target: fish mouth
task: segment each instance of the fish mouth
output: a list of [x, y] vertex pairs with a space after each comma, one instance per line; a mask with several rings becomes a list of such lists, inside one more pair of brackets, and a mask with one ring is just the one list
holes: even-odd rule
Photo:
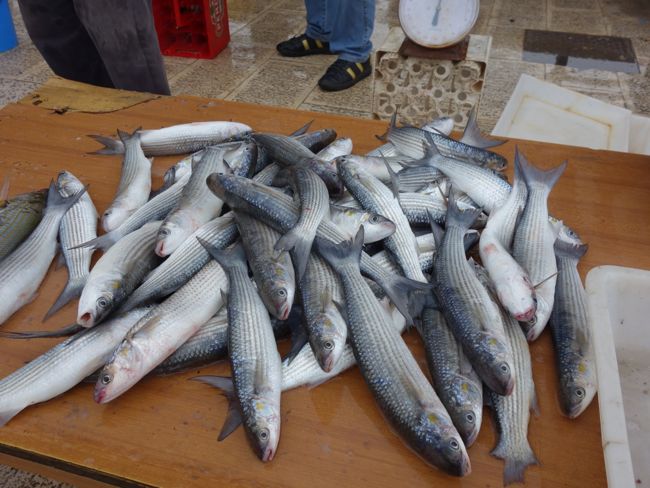
[[322, 367], [323, 371], [329, 373], [332, 369], [334, 365], [334, 359], [333, 354], [328, 354], [328, 355], [324, 357], [322, 363]]
[[289, 316], [290, 312], [290, 308], [287, 303], [284, 303], [280, 308], [279, 310], [278, 319], [282, 321], [287, 320]]
[[101, 404], [105, 403], [107, 394], [105, 389], [95, 389], [94, 393], [93, 394], [94, 401], [99, 404]]
[[536, 308], [530, 308], [530, 309], [523, 313], [518, 314], [514, 316], [515, 319], [520, 322], [530, 322], [534, 317], [536, 312]]
[[268, 462], [272, 460], [275, 454], [275, 450], [271, 447], [267, 447], [263, 452], [261, 460], [264, 462]]
[[478, 436], [480, 429], [480, 425], [475, 425], [475, 426], [467, 435], [466, 439], [463, 439], [466, 447], [468, 447], [472, 445], [475, 441]]
[[504, 396], [506, 396], [510, 395], [513, 391], [515, 383], [515, 379], [514, 375], [511, 375], [505, 387], [505, 392]]
[[79, 325], [80, 325], [87, 328], [92, 326], [94, 325], [94, 321], [92, 313], [88, 312], [83, 313], [78, 319]]
[[160, 257], [166, 257], [164, 241], [160, 241], [156, 243], [155, 250], [155, 254], [159, 256]]

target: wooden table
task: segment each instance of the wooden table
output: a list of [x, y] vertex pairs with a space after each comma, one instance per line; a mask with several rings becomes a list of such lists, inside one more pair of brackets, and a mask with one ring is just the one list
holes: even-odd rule
[[[92, 385], [83, 384], [53, 400], [28, 408], [0, 429], [0, 461], [19, 466], [80, 485], [97, 486], [104, 482], [127, 486], [236, 486], [279, 487], [324, 486], [423, 487], [442, 486], [501, 487], [503, 462], [488, 455], [496, 440], [488, 413], [477, 441], [469, 450], [473, 472], [464, 479], [455, 479], [426, 465], [390, 431], [356, 368], [317, 388], [293, 390], [282, 395], [282, 437], [276, 458], [269, 464], [259, 462], [248, 445], [241, 429], [220, 444], [216, 439], [226, 412], [226, 400], [207, 386], [186, 380], [198, 371], [171, 377], [147, 378], [118, 399], [103, 407], [92, 402]], [[0, 176], [11, 175], [11, 195], [43, 187], [62, 169], [70, 170], [90, 186], [89, 191], [100, 213], [113, 197], [120, 171], [120, 158], [86, 155], [99, 147], [85, 133], [113, 134], [116, 129], [152, 128], [191, 121], [230, 119], [246, 123], [258, 130], [288, 133], [315, 118], [314, 128], [334, 127], [339, 135], [353, 138], [356, 153], [364, 153], [379, 144], [374, 136], [383, 133], [387, 125], [382, 122], [190, 97], [172, 97], [153, 100], [111, 113], [57, 113], [34, 106], [14, 104], [0, 110]], [[518, 141], [519, 146], [534, 163], [549, 168], [568, 158], [569, 166], [550, 197], [550, 211], [576, 229], [591, 248], [579, 267], [583, 276], [591, 268], [605, 263], [650, 269], [650, 157]], [[560, 414], [549, 331], [530, 347], [541, 413], [530, 421], [529, 440], [541, 464], [526, 471], [527, 486], [604, 486], [606, 482], [596, 400], [578, 420], [568, 420]], [[66, 282], [66, 271], [52, 269], [41, 286], [39, 297], [4, 325], [5, 330], [44, 328], [40, 320]], [[56, 340], [13, 341], [0, 339], [0, 375], [6, 375], [54, 345]], [[73, 322], [77, 304], [71, 304], [45, 324], [50, 329]], [[404, 337], [425, 369], [424, 356], [419, 338], [412, 331]], [[176, 158], [162, 157], [154, 161], [156, 181]], [[228, 374], [227, 363], [200, 370], [204, 374]], [[515, 144], [513, 140], [497, 150], [512, 161]]]

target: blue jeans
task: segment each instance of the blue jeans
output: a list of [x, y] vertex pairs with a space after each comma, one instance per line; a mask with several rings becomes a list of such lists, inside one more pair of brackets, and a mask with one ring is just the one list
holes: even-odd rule
[[308, 24], [306, 33], [309, 37], [323, 41], [329, 42], [330, 50], [335, 53], [339, 54], [339, 58], [351, 62], [361, 62], [367, 60], [372, 50], [372, 44], [370, 40], [373, 31], [375, 12], [375, 0], [305, 0]]

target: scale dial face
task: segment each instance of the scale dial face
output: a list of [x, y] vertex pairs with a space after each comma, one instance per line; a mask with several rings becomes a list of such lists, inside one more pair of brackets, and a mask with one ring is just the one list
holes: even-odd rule
[[461, 41], [471, 30], [477, 20], [479, 12], [479, 0], [400, 0], [399, 9], [399, 19], [402, 27], [407, 36], [414, 42], [424, 47], [437, 48], [449, 46]]

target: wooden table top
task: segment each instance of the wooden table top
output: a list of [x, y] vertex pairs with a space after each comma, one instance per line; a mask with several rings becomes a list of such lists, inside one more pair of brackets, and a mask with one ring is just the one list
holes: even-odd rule
[[[277, 455], [271, 463], [260, 463], [250, 448], [241, 429], [219, 444], [216, 439], [226, 413], [226, 400], [214, 390], [188, 379], [199, 370], [171, 377], [146, 378], [128, 392], [108, 405], [96, 405], [92, 398], [92, 385], [83, 384], [48, 402], [27, 408], [0, 430], [0, 452], [123, 486], [238, 486], [279, 487], [322, 486], [425, 487], [440, 486], [493, 487], [502, 485], [503, 462], [488, 455], [495, 444], [494, 428], [487, 411], [478, 440], [469, 450], [473, 473], [459, 480], [426, 465], [390, 431], [357, 369], [353, 369], [315, 389], [300, 388], [282, 395], [282, 436]], [[113, 134], [116, 129], [155, 128], [183, 122], [210, 120], [234, 120], [250, 124], [255, 130], [289, 133], [314, 118], [313, 129], [331, 127], [354, 141], [355, 153], [364, 153], [379, 144], [374, 135], [384, 133], [386, 123], [294, 110], [190, 97], [161, 98], [110, 113], [57, 113], [34, 106], [14, 104], [0, 110], [0, 178], [8, 174], [11, 179], [10, 195], [47, 186], [60, 170], [68, 169], [86, 183], [100, 214], [112, 199], [120, 173], [120, 158], [87, 155], [99, 146], [84, 134]], [[594, 266], [609, 264], [650, 269], [650, 157], [520, 141], [516, 142], [534, 164], [551, 167], [568, 158], [569, 166], [550, 197], [550, 211], [578, 231], [590, 248], [580, 266], [582, 276]], [[541, 414], [530, 421], [529, 441], [541, 464], [526, 470], [527, 486], [602, 486], [606, 485], [597, 401], [576, 421], [561, 416], [557, 400], [556, 375], [549, 330], [530, 348]], [[42, 330], [41, 319], [66, 282], [66, 271], [51, 268], [35, 301], [18, 312], [2, 327], [6, 330]], [[57, 340], [12, 341], [0, 338], [0, 375], [5, 376], [52, 346]], [[76, 301], [44, 324], [51, 329], [74, 322]], [[412, 331], [404, 336], [422, 367], [426, 370], [421, 341]], [[166, 168], [179, 158], [163, 157], [154, 160], [156, 184]], [[200, 374], [228, 374], [227, 363], [201, 369]], [[513, 140], [497, 150], [512, 161], [515, 145]]]

